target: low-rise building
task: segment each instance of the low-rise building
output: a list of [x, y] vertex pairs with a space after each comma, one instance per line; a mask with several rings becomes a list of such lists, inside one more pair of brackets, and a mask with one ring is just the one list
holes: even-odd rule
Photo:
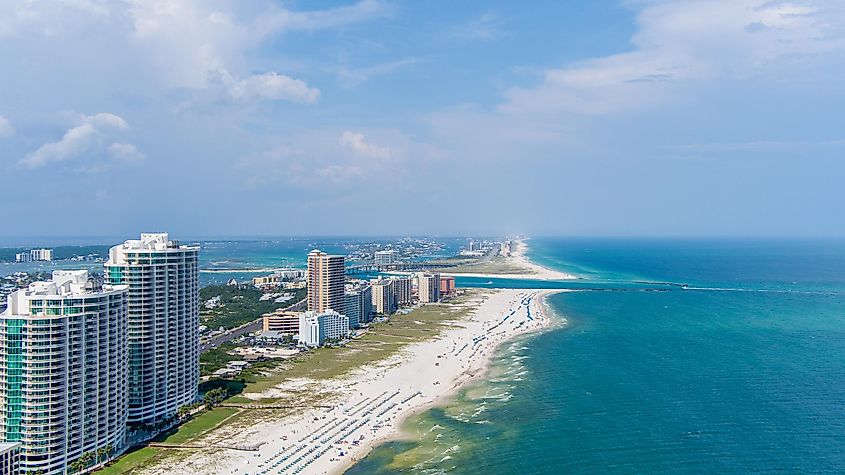
[[307, 282], [304, 280], [295, 280], [297, 281], [285, 282], [282, 283], [282, 288], [286, 290], [296, 290], [303, 289], [307, 287]]
[[260, 289], [266, 289], [275, 288], [279, 286], [282, 282], [282, 278], [278, 275], [272, 275], [256, 277], [252, 278], [252, 285]]
[[399, 255], [398, 251], [392, 250], [384, 250], [382, 251], [376, 251], [374, 254], [374, 262], [376, 266], [385, 266], [395, 264], [399, 262]]
[[286, 335], [295, 335], [299, 334], [300, 312], [277, 310], [274, 312], [262, 315], [263, 321], [263, 325], [262, 327], [264, 332], [271, 331], [276, 331]]
[[299, 344], [310, 347], [317, 347], [321, 346], [328, 340], [335, 340], [347, 337], [350, 332], [349, 319], [344, 315], [330, 309], [321, 313], [310, 311], [305, 312], [300, 315], [300, 319]]

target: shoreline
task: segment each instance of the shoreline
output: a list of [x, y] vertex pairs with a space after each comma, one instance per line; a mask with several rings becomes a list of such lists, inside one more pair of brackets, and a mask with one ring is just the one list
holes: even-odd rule
[[[402, 428], [405, 422], [410, 418], [434, 408], [447, 405], [461, 390], [465, 389], [473, 382], [484, 380], [490, 371], [492, 361], [501, 346], [520, 338], [524, 338], [553, 328], [557, 325], [565, 325], [567, 320], [550, 309], [546, 301], [549, 296], [569, 290], [563, 289], [539, 290], [534, 297], [537, 301], [536, 307], [543, 316], [542, 325], [497, 341], [484, 356], [479, 367], [474, 372], [466, 371], [460, 374], [450, 389], [438, 395], [430, 402], [410, 409], [397, 415], [394, 422], [394, 431], [379, 438], [371, 440], [363, 449], [362, 454], [355, 459], [350, 459], [346, 463], [327, 473], [329, 475], [342, 475], [360, 461], [367, 456], [377, 447], [387, 442], [399, 440], [413, 440], [414, 436]], [[553, 322], [549, 314], [558, 317], [559, 322]], [[462, 375], [468, 375], [461, 380]]]
[[551, 269], [533, 262], [527, 257], [528, 244], [526, 242], [527, 239], [519, 239], [514, 241], [515, 245], [515, 249], [511, 252], [510, 256], [504, 257], [509, 263], [522, 269], [523, 272], [494, 273], [452, 272], [447, 271], [439, 273], [444, 276], [461, 277], [488, 278], [518, 279], [523, 280], [576, 280], [580, 278], [576, 275]]
[[[489, 370], [492, 359], [501, 344], [520, 336], [544, 330], [550, 326], [553, 314], [545, 303], [546, 297], [562, 290], [498, 289], [481, 293], [479, 298], [462, 304], [473, 307], [468, 315], [456, 321], [441, 335], [431, 340], [414, 343], [400, 354], [361, 369], [348, 376], [319, 382], [320, 390], [333, 394], [330, 406], [303, 408], [302, 412], [240, 428], [223, 427], [206, 437], [227, 441], [228, 445], [249, 444], [258, 446], [257, 450], [248, 452], [222, 449], [202, 450], [164, 466], [152, 467], [144, 472], [166, 475], [197, 473], [219, 473], [261, 475], [278, 474], [342, 474], [385, 441], [405, 437], [400, 425], [411, 416], [445, 403], [468, 384], [484, 377]], [[289, 381], [260, 394], [244, 395], [258, 399], [304, 388], [303, 381]]]

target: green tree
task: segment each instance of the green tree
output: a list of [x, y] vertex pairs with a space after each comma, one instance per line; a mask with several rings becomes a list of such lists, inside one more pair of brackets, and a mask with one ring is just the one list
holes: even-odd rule
[[212, 408], [217, 405], [221, 403], [227, 398], [228, 394], [227, 389], [223, 388], [218, 388], [207, 391], [203, 397], [203, 401], [208, 408]]

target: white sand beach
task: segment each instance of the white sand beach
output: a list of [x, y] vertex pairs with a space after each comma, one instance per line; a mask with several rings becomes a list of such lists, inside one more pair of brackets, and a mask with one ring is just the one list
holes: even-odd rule
[[502, 257], [506, 262], [508, 266], [515, 267], [523, 270], [519, 272], [493, 273], [452, 272], [446, 271], [441, 273], [441, 275], [450, 276], [475, 277], [482, 278], [501, 278], [516, 279], [539, 280], [571, 280], [579, 278], [572, 274], [553, 270], [531, 262], [526, 255], [528, 246], [524, 239], [514, 241], [515, 246], [510, 255], [506, 257]]
[[[413, 344], [394, 357], [358, 371], [350, 376], [324, 382], [335, 396], [321, 408], [308, 408], [297, 414], [268, 422], [260, 422], [250, 428], [227, 435], [227, 446], [257, 447], [257, 450], [205, 449], [187, 453], [174, 463], [152, 468], [147, 472], [165, 475], [207, 473], [248, 475], [339, 474], [364, 456], [378, 443], [397, 436], [401, 421], [409, 415], [429, 408], [473, 379], [483, 374], [494, 351], [499, 344], [518, 335], [545, 328], [550, 322], [543, 299], [550, 291], [508, 289], [491, 291], [478, 300], [464, 303], [476, 308], [436, 339]], [[277, 387], [264, 394], [247, 396], [268, 397], [291, 388]], [[289, 384], [303, 385], [308, 382], [296, 381]]]

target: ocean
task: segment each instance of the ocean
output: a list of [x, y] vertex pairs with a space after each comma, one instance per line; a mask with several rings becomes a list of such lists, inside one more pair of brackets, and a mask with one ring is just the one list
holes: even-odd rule
[[778, 472], [845, 473], [845, 240], [685, 240], [531, 239], [529, 257], [537, 263], [584, 277], [575, 283], [512, 281], [501, 279], [462, 280], [464, 284], [498, 287], [570, 288], [578, 291], [556, 294], [548, 299], [558, 323], [546, 331], [510, 342], [499, 349], [486, 379], [466, 388], [446, 404], [408, 419], [403, 427], [409, 437], [383, 444], [347, 472], [351, 475], [426, 473], [473, 474], [631, 473], [719, 473]]

